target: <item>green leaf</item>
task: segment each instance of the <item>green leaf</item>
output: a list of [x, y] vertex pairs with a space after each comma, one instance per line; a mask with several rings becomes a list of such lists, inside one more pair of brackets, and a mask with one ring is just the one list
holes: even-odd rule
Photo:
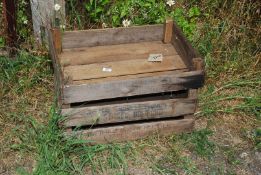
[[198, 7], [193, 7], [189, 9], [189, 17], [196, 17], [200, 15], [200, 11]]

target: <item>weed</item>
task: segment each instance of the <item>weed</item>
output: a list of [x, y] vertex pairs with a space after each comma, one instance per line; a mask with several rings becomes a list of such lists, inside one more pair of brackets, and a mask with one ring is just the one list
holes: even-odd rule
[[[50, 113], [50, 120], [47, 126], [40, 124], [33, 120], [32, 119], [30, 123], [31, 125], [25, 135], [23, 135], [19, 138], [22, 140], [22, 145], [16, 146], [16, 148], [21, 148], [25, 149], [29, 151], [33, 148], [35, 149], [36, 155], [38, 161], [37, 165], [33, 174], [84, 174], [84, 168], [88, 165], [92, 167], [92, 171], [96, 173], [100, 171], [105, 171], [109, 168], [115, 169], [123, 169], [123, 170], [127, 167], [126, 156], [131, 149], [131, 145], [127, 144], [122, 146], [118, 145], [90, 145], [91, 141], [82, 140], [78, 138], [74, 137], [65, 137], [64, 132], [61, 128], [58, 127], [58, 122], [62, 119], [55, 111], [53, 107]], [[105, 159], [100, 155], [108, 153]]]
[[254, 137], [255, 145], [256, 149], [260, 151], [261, 149], [261, 128], [256, 128], [255, 131]]
[[226, 158], [228, 163], [234, 165], [239, 165], [241, 163], [238, 159], [236, 155], [237, 154], [235, 150], [233, 148], [227, 147], [223, 147], [225, 148], [222, 148], [224, 152], [224, 154]]
[[104, 19], [104, 15], [106, 12], [104, 11], [108, 10], [106, 8], [110, 2], [109, 1], [109, 0], [98, 1], [96, 0], [90, 0], [89, 2], [85, 3], [85, 7], [91, 21], [92, 22], [98, 22], [102, 20], [103, 17]]
[[186, 142], [184, 143], [198, 154], [202, 156], [205, 156], [209, 157], [213, 155], [215, 149], [215, 145], [213, 142], [209, 141], [208, 137], [212, 135], [213, 133], [211, 130], [207, 129], [203, 129], [194, 132], [190, 134], [184, 134], [180, 137]]
[[[74, 26], [68, 26], [68, 28], [77, 28], [81, 29], [88, 28], [100, 28], [104, 23], [103, 27], [121, 27], [123, 20], [129, 19], [132, 25], [156, 24], [163, 23], [168, 16], [173, 17], [177, 22], [191, 40], [193, 35], [196, 29], [196, 22], [201, 13], [198, 7], [194, 6], [187, 10], [183, 9], [181, 5], [177, 3], [173, 6], [169, 7], [166, 3], [166, 1], [160, 0], [161, 1], [150, 0], [142, 1], [138, 0], [122, 1], [107, 1], [93, 0], [82, 3], [75, 2], [74, 0], [68, 0], [67, 10], [69, 18], [67, 19], [69, 20], [68, 24], [74, 24]], [[84, 8], [87, 11], [84, 13], [78, 13], [78, 11], [82, 12]]]
[[188, 155], [182, 155], [186, 150], [183, 144], [185, 144], [184, 143], [180, 136], [176, 137], [173, 137], [172, 140], [170, 151], [162, 158], [159, 160], [153, 168], [154, 170], [155, 171], [161, 174], [202, 174], [195, 164]]

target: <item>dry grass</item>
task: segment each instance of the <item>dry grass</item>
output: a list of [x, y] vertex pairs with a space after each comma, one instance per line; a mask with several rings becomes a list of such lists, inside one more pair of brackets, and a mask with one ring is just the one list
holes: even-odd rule
[[9, 60], [2, 57], [0, 58], [1, 76], [0, 92], [1, 96], [0, 111], [0, 129], [1, 127], [0, 136], [0, 172], [2, 173], [13, 174], [17, 167], [21, 166], [24, 167], [30, 167], [31, 170], [35, 161], [33, 157], [34, 153], [16, 151], [16, 147], [23, 145], [23, 140], [29, 126], [31, 127], [30, 120], [37, 120], [46, 124], [49, 118], [46, 118], [53, 100], [52, 98], [53, 94], [52, 73], [51, 75], [49, 62], [45, 56], [37, 57], [21, 52], [16, 61]]

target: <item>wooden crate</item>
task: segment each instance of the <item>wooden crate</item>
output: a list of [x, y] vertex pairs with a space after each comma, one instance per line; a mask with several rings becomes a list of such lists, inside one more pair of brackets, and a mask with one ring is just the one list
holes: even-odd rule
[[[190, 131], [193, 127], [194, 120], [193, 115], [195, 111], [197, 102], [196, 93], [196, 89], [204, 85], [204, 77], [203, 62], [197, 53], [183, 35], [178, 27], [172, 20], [167, 20], [165, 25], [153, 25], [124, 28], [103, 29], [76, 31], [69, 31], [61, 33], [59, 29], [51, 29], [49, 35], [49, 46], [54, 68], [56, 89], [59, 106], [63, 115], [67, 116], [64, 124], [68, 129], [79, 128], [82, 130], [73, 132], [85, 137], [87, 139], [92, 139], [98, 142], [117, 141], [131, 140], [145, 137], [156, 132], [160, 134], [165, 135], [175, 132], [181, 132]], [[163, 54], [163, 61], [159, 62], [149, 62], [148, 58], [150, 54]]]

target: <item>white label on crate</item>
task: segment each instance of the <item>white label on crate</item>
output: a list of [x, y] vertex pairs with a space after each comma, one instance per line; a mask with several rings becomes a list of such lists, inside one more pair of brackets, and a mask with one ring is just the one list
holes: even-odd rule
[[103, 67], [102, 71], [105, 72], [112, 72], [112, 68], [107, 67]]
[[148, 60], [150, 62], [162, 62], [163, 60], [163, 55], [161, 54], [150, 54]]

